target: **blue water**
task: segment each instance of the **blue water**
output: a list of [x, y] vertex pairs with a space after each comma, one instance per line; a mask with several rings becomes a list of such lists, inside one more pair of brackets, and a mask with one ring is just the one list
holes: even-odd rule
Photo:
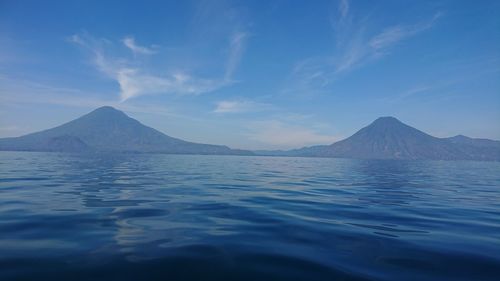
[[299, 158], [124, 154], [89, 155], [18, 152], [0, 152], [0, 280], [445, 280], [500, 280], [500, 163], [476, 162], [387, 161]]

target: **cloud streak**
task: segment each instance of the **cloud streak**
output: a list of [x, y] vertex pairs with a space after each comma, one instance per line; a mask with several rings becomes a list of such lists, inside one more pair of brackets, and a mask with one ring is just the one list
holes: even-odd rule
[[292, 86], [291, 90], [303, 92], [314, 92], [322, 89], [334, 82], [341, 75], [352, 71], [389, 54], [391, 49], [399, 43], [431, 28], [435, 25], [436, 21], [441, 17], [441, 13], [436, 13], [432, 18], [413, 24], [399, 24], [382, 28], [380, 31], [369, 34], [368, 29], [374, 23], [367, 22], [366, 18], [356, 21], [354, 16], [352, 15], [349, 1], [345, 0], [341, 0], [331, 21], [333, 30], [336, 37], [336, 49], [331, 55], [307, 58], [295, 64], [291, 76], [291, 82]]
[[28, 80], [17, 79], [13, 79], [9, 77], [0, 75], [0, 104], [41, 104], [60, 105], [72, 107], [93, 109], [105, 105], [113, 106], [125, 111], [154, 114], [176, 118], [192, 120], [200, 122], [204, 120], [176, 113], [172, 110], [164, 106], [147, 104], [137, 102], [121, 103], [115, 99], [103, 98], [104, 93], [90, 92], [72, 88], [63, 88]]
[[431, 20], [426, 21], [411, 25], [398, 25], [387, 28], [372, 38], [371, 39], [368, 44], [373, 51], [377, 51], [382, 50], [389, 48], [398, 43], [398, 42], [415, 35], [432, 27], [437, 19], [441, 16], [441, 13], [437, 13]]
[[[388, 53], [390, 49], [402, 41], [412, 37], [432, 27], [441, 15], [441, 13], [436, 13], [431, 19], [412, 24], [400, 24], [383, 28], [382, 31], [376, 33], [370, 36], [365, 36], [369, 25], [365, 20], [362, 21], [356, 25], [350, 21], [346, 24], [346, 18], [353, 18], [349, 13], [349, 5], [347, 0], [340, 1], [338, 11], [340, 19], [334, 28], [339, 35], [337, 39], [338, 46], [337, 55], [330, 58], [332, 65], [334, 74], [346, 72], [363, 65], [375, 59], [380, 58]], [[348, 38], [340, 37], [346, 34], [349, 34]]]
[[241, 59], [242, 53], [243, 53], [247, 37], [248, 37], [247, 33], [243, 32], [235, 32], [232, 36], [230, 41], [229, 54], [228, 60], [226, 65], [226, 69], [224, 79], [227, 81], [231, 80], [234, 72], [239, 63]]
[[135, 54], [151, 55], [157, 53], [155, 52], [157, 51], [152, 48], [150, 48], [142, 46], [136, 44], [135, 39], [135, 38], [131, 36], [128, 36], [123, 39], [122, 40], [123, 44], [128, 48]]
[[[224, 76], [221, 78], [203, 78], [180, 70], [172, 71], [168, 73], [160, 74], [152, 72], [145, 67], [145, 63], [139, 58], [129, 59], [125, 57], [116, 58], [108, 55], [105, 51], [107, 46], [112, 45], [111, 41], [104, 39], [97, 39], [86, 33], [72, 35], [69, 39], [69, 41], [89, 51], [91, 56], [91, 62], [98, 70], [109, 78], [114, 80], [118, 83], [120, 91], [120, 102], [128, 101], [127, 100], [145, 95], [160, 94], [178, 94], [197, 95], [212, 92], [229, 85], [233, 83], [231, 78], [241, 58], [245, 43], [246, 33], [239, 32], [233, 35], [229, 46], [229, 54]], [[127, 37], [121, 42], [136, 54], [153, 54], [153, 50], [136, 45], [132, 37]]]
[[344, 21], [347, 17], [349, 13], [349, 1], [347, 0], [340, 0], [339, 3], [338, 9], [340, 16], [340, 21]]
[[216, 107], [213, 112], [216, 113], [239, 113], [256, 112], [270, 109], [273, 107], [269, 104], [256, 102], [248, 100], [224, 100], [216, 103]]

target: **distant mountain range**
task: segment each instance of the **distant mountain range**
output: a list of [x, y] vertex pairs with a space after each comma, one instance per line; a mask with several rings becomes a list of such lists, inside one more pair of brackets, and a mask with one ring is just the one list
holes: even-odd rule
[[407, 125], [393, 117], [380, 117], [348, 138], [329, 145], [321, 145], [286, 151], [259, 151], [258, 155], [323, 157], [353, 158], [364, 159], [405, 159], [454, 160], [475, 160], [500, 161], [500, 141], [470, 138], [462, 135], [448, 138], [440, 138], [434, 137]]
[[51, 129], [18, 137], [0, 139], [0, 150], [23, 151], [94, 152], [106, 151], [148, 153], [193, 154], [234, 155], [256, 155], [354, 158], [363, 159], [410, 159], [449, 160], [471, 160], [500, 161], [500, 141], [470, 138], [462, 135], [448, 138], [440, 138], [434, 137], [407, 125], [392, 117], [381, 117], [348, 138], [332, 144], [308, 147], [286, 151], [253, 151], [232, 149], [226, 146], [195, 143], [171, 137], [144, 125], [138, 121], [129, 117], [125, 113], [108, 106], [97, 109], [77, 119]]
[[106, 105], [97, 109], [79, 118], [54, 128], [39, 132], [19, 137], [0, 139], [0, 150], [29, 151], [50, 151], [71, 152], [94, 151], [106, 151], [152, 153], [191, 154], [250, 155], [254, 153], [248, 151], [231, 149], [226, 146], [195, 143], [186, 141], [168, 136], [152, 128], [146, 126], [122, 112]]

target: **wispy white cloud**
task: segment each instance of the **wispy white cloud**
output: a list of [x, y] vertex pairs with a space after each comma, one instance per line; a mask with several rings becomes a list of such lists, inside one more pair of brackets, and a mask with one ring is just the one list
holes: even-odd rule
[[432, 27], [437, 19], [441, 16], [441, 13], [437, 13], [430, 20], [411, 25], [398, 25], [389, 27], [385, 29], [380, 33], [371, 38], [368, 44], [374, 52], [375, 52], [389, 48], [401, 41], [405, 39], [415, 35]]
[[124, 38], [123, 37], [122, 41], [124, 45], [128, 48], [135, 54], [151, 55], [156, 53], [158, 51], [154, 50], [156, 49], [150, 48], [136, 44], [135, 39], [135, 38], [131, 36], [128, 36]]
[[[0, 137], [8, 137], [17, 136], [41, 130], [54, 125], [43, 122], [45, 121], [26, 124], [22, 122], [16, 124], [17, 120], [10, 118], [2, 118], [3, 115], [11, 114], [14, 111], [24, 111], [28, 108], [43, 108], [48, 105], [53, 106], [62, 106], [66, 108], [85, 109], [84, 111], [89, 111], [102, 106], [111, 106], [129, 113], [135, 113], [145, 115], [156, 115], [156, 119], [162, 116], [173, 122], [186, 122], [186, 124], [204, 124], [207, 120], [200, 117], [187, 114], [174, 105], [166, 106], [162, 104], [153, 104], [146, 101], [137, 100], [133, 100], [123, 103], [113, 98], [107, 93], [103, 92], [86, 91], [79, 89], [55, 86], [51, 83], [15, 78], [0, 74]], [[157, 129], [165, 129], [168, 134], [169, 128], [163, 128], [158, 125]]]
[[238, 31], [233, 34], [230, 41], [229, 55], [226, 66], [225, 75], [225, 80], [227, 81], [231, 80], [231, 78], [241, 59], [242, 54], [244, 50], [245, 45], [248, 34], [244, 32], [240, 32]]
[[189, 119], [190, 117], [178, 114], [172, 110], [164, 106], [147, 104], [134, 102], [122, 103], [115, 99], [109, 98], [103, 98], [103, 96], [110, 96], [103, 93], [89, 92], [71, 88], [63, 88], [33, 81], [19, 79], [15, 79], [5, 76], [0, 76], [0, 104], [41, 104], [60, 105], [72, 107], [95, 109], [95, 108], [106, 105], [116, 107], [120, 109], [132, 112], [148, 113], [180, 118], [185, 118]]
[[370, 36], [366, 36], [367, 31], [370, 24], [365, 18], [355, 24], [352, 20], [347, 25], [343, 19], [351, 16], [347, 14], [349, 9], [344, 7], [343, 0], [339, 5], [339, 11], [341, 20], [335, 28], [339, 34], [339, 36], [348, 33], [350, 37], [337, 37], [338, 45], [338, 49], [335, 55], [328, 60], [332, 62], [333, 69], [333, 73], [336, 74], [349, 71], [375, 59], [380, 58], [388, 52], [389, 50], [400, 42], [428, 29], [432, 27], [441, 15], [441, 13], [436, 13], [431, 19], [412, 24], [400, 24], [383, 28], [382, 31], [376, 33]]
[[252, 105], [248, 102], [242, 101], [221, 101], [216, 104], [216, 107], [214, 111], [216, 113], [236, 113], [245, 112], [251, 109]]
[[249, 138], [266, 146], [272, 148], [288, 149], [313, 145], [324, 144], [330, 144], [338, 140], [340, 137], [320, 133], [308, 127], [296, 125], [277, 120], [254, 122], [249, 128], [253, 131], [248, 136]]
[[256, 102], [248, 100], [224, 100], [216, 103], [216, 107], [213, 112], [216, 113], [237, 113], [254, 112], [270, 109], [273, 107], [269, 104]]
[[181, 72], [177, 72], [164, 76], [160, 76], [143, 73], [139, 69], [133, 68], [121, 68], [116, 71], [115, 78], [120, 85], [121, 93], [121, 101], [123, 101], [143, 95], [163, 93], [167, 94], [171, 93], [182, 94], [191, 94], [196, 95], [211, 92], [228, 84], [223, 81], [209, 79], [197, 78]]
[[[424, 96], [431, 92], [433, 92], [439, 87], [435, 84], [430, 84], [428, 85], [418, 85], [407, 89], [403, 91], [399, 91], [394, 95], [385, 96], [380, 99], [379, 98], [379, 102], [386, 104], [391, 104], [401, 102], [406, 100], [406, 99], [418, 96]], [[433, 100], [437, 97], [433, 96], [435, 97]]]
[[349, 12], [349, 8], [350, 4], [348, 0], [340, 0], [339, 3], [338, 9], [340, 16], [340, 21], [344, 21], [348, 16]]
[[[120, 90], [120, 101], [125, 101], [129, 99], [145, 95], [158, 94], [185, 94], [196, 95], [211, 92], [231, 84], [231, 77], [242, 55], [246, 33], [238, 33], [233, 36], [229, 48], [229, 56], [224, 78], [202, 78], [180, 70], [174, 71], [164, 74], [153, 73], [145, 67], [140, 58], [129, 59], [125, 58], [115, 58], [108, 55], [105, 51], [106, 46], [112, 44], [109, 40], [103, 39], [97, 39], [86, 33], [82, 34], [76, 34], [70, 37], [69, 41], [78, 45], [91, 52], [91, 61], [99, 71], [118, 83]], [[146, 50], [136, 46], [132, 40], [128, 47], [136, 52], [143, 52]], [[124, 40], [125, 45], [128, 43]]]
[[336, 41], [336, 48], [331, 55], [307, 58], [300, 61], [293, 68], [290, 80], [292, 85], [288, 91], [313, 92], [320, 90], [335, 81], [341, 75], [381, 58], [389, 53], [391, 49], [399, 43], [433, 27], [437, 20], [441, 17], [441, 13], [437, 13], [427, 20], [412, 24], [399, 24], [383, 28], [378, 32], [369, 32], [374, 24], [365, 17], [356, 20], [351, 11], [350, 4], [347, 0], [340, 0], [331, 22]]
[[418, 86], [410, 89], [401, 94], [400, 97], [405, 98], [413, 96], [417, 94], [422, 93], [428, 91], [432, 89], [432, 87], [428, 86]]

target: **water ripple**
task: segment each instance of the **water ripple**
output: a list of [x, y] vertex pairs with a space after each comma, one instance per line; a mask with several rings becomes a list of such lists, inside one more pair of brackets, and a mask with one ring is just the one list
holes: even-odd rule
[[146, 278], [150, 280], [397, 280], [496, 280], [500, 273], [500, 163], [427, 161], [396, 161], [262, 157], [200, 156], [129, 154], [107, 154], [85, 155], [73, 154], [0, 152], [0, 280], [112, 280], [136, 280]]

